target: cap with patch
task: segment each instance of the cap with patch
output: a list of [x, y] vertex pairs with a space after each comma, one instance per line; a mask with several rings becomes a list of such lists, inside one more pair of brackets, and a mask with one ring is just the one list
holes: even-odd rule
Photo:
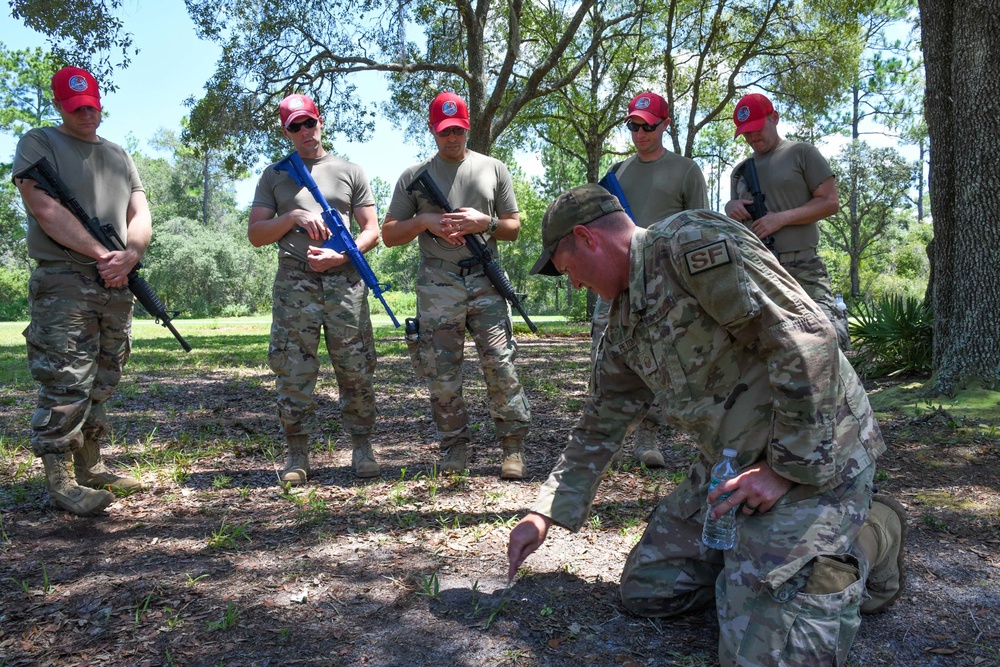
[[51, 82], [54, 98], [58, 101], [65, 112], [70, 113], [83, 106], [89, 106], [101, 110], [100, 94], [97, 82], [91, 73], [81, 68], [71, 66], [62, 68], [53, 75]]
[[560, 275], [551, 260], [559, 242], [578, 225], [585, 225], [610, 213], [624, 210], [616, 197], [598, 184], [589, 183], [563, 192], [551, 203], [543, 217], [542, 224], [542, 241], [544, 249], [539, 259], [529, 273], [555, 276]]
[[293, 94], [284, 98], [280, 104], [279, 109], [279, 114], [282, 127], [285, 128], [291, 123], [302, 118], [311, 118], [319, 120], [320, 116], [317, 108], [314, 102], [310, 97], [299, 94]]
[[665, 119], [669, 119], [669, 105], [663, 97], [653, 92], [643, 92], [633, 98], [630, 103], [628, 109], [628, 118], [638, 117], [645, 123], [654, 125]]
[[744, 133], [758, 131], [764, 126], [766, 117], [775, 110], [771, 102], [765, 95], [753, 93], [745, 96], [738, 102], [734, 113], [733, 120], [737, 127], [734, 139]]
[[436, 96], [430, 105], [429, 118], [433, 132], [438, 133], [452, 127], [458, 127], [468, 130], [470, 126], [468, 109], [464, 99], [452, 92], [442, 92]]

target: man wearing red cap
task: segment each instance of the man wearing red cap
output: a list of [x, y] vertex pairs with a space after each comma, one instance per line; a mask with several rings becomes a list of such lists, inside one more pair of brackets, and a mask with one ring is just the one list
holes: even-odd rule
[[[470, 123], [466, 101], [452, 92], [443, 92], [431, 102], [428, 126], [439, 149], [435, 156], [406, 170], [398, 180], [381, 233], [386, 246], [403, 245], [417, 238], [422, 262], [416, 283], [419, 338], [415, 354], [418, 372], [428, 378], [431, 406], [440, 441], [443, 472], [458, 472], [468, 468], [468, 449], [472, 438], [462, 393], [465, 332], [468, 328], [478, 349], [489, 399], [489, 408], [504, 455], [500, 476], [505, 479], [524, 478], [523, 440], [529, 428], [530, 409], [513, 364], [517, 349], [507, 302], [494, 287], [465, 243], [466, 234], [476, 234], [493, 253], [497, 253], [497, 241], [516, 241], [521, 225], [511, 177], [504, 163], [467, 149], [466, 142]], [[447, 213], [406, 189], [422, 169], [426, 169], [456, 212]]]
[[[248, 238], [255, 247], [277, 243], [280, 261], [273, 289], [272, 320], [268, 361], [275, 374], [279, 419], [287, 441], [288, 455], [280, 480], [296, 486], [306, 482], [309, 475], [309, 437], [317, 432], [316, 405], [313, 395], [319, 373], [318, 345], [322, 330], [337, 380], [343, 426], [352, 439], [352, 466], [356, 477], [376, 477], [380, 471], [369, 441], [376, 415], [373, 375], [377, 364], [366, 286], [348, 256], [321, 246], [331, 234], [322, 217], [322, 209], [307, 188], [298, 186], [287, 173], [270, 166], [260, 176], [249, 217]], [[374, 199], [363, 168], [324, 151], [321, 139], [323, 120], [312, 98], [295, 94], [285, 97], [278, 108], [282, 132], [301, 157], [330, 206], [338, 210], [348, 226], [353, 215], [361, 231], [354, 241], [362, 254], [377, 246], [380, 237]]]
[[29, 294], [31, 321], [25, 332], [30, 371], [40, 386], [37, 407], [31, 419], [33, 452], [43, 460], [52, 505], [83, 517], [100, 513], [115, 499], [108, 486], [134, 491], [142, 486], [138, 480], [111, 472], [101, 461], [99, 439], [109, 431], [104, 405], [116, 387], [130, 352], [133, 296], [127, 288], [129, 273], [142, 257], [151, 239], [151, 218], [143, 187], [131, 157], [119, 146], [98, 136], [102, 107], [97, 82], [87, 70], [65, 66], [52, 77], [53, 105], [63, 121], [59, 126], [34, 128], [18, 142], [12, 172], [19, 173], [45, 157], [82, 207], [103, 224], [111, 224], [126, 246], [122, 251], [107, 251], [58, 200], [44, 193], [31, 178], [15, 178], [28, 218], [27, 248], [37, 265], [31, 276]]
[[777, 255], [779, 262], [821, 308], [834, 325], [841, 349], [850, 350], [846, 315], [837, 305], [833, 297], [827, 267], [816, 251], [819, 240], [818, 222], [839, 211], [839, 198], [834, 175], [826, 159], [810, 144], [783, 139], [778, 133], [779, 116], [768, 97], [754, 92], [745, 96], [737, 103], [733, 118], [736, 128], [735, 137], [742, 135], [753, 151], [752, 156], [768, 213], [754, 222], [746, 207], [754, 203], [743, 174], [745, 162], [738, 164], [733, 171], [731, 200], [725, 206], [725, 215], [749, 225], [759, 238], [772, 237], [774, 242], [772, 249]]
[[[702, 171], [695, 161], [667, 150], [663, 143], [663, 136], [670, 123], [669, 105], [662, 96], [648, 91], [636, 95], [629, 104], [626, 123], [637, 154], [611, 167], [621, 187], [635, 224], [643, 229], [680, 211], [709, 208], [706, 182]], [[659, 407], [655, 405], [635, 429], [635, 457], [648, 467], [664, 467], [665, 461], [655, 441], [661, 420]], [[592, 332], [592, 353], [596, 354], [598, 343], [608, 324], [609, 301], [598, 298], [594, 314]]]

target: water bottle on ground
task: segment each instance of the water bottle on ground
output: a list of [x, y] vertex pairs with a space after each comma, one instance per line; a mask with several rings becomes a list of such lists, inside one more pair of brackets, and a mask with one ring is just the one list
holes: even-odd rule
[[[735, 545], [737, 532], [736, 517], [737, 507], [732, 507], [729, 511], [718, 518], [713, 519], [709, 510], [705, 516], [702, 538], [703, 544], [709, 548], [721, 550], [731, 549]], [[736, 464], [737, 450], [727, 448], [723, 450], [723, 458], [712, 468], [709, 491], [713, 490], [717, 485], [736, 476], [740, 472]], [[727, 500], [730, 494], [724, 494], [718, 498], [713, 508]]]

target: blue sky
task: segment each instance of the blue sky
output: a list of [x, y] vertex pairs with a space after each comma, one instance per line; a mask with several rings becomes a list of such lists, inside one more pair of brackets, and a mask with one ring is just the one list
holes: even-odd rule
[[[187, 111], [182, 102], [190, 96], [202, 97], [204, 85], [213, 72], [220, 50], [216, 44], [198, 39], [182, 0], [137, 0], [123, 3], [122, 18], [140, 51], [127, 69], [116, 72], [114, 79], [119, 91], [102, 95], [102, 101], [107, 115], [99, 130], [100, 135], [114, 142], [124, 144], [129, 133], [135, 136], [143, 153], [153, 152], [146, 142], [160, 128], [179, 131], [181, 122]], [[404, 169], [423, 158], [415, 145], [406, 143], [406, 136], [389, 123], [376, 120], [376, 130], [368, 143], [360, 144], [340, 140], [330, 143], [327, 136], [327, 146], [361, 164], [370, 178], [378, 176], [393, 186]], [[9, 50], [48, 45], [47, 40], [4, 12], [0, 17], [0, 40]], [[381, 101], [387, 99], [388, 93], [380, 75], [371, 75], [357, 80], [360, 93]], [[250, 204], [257, 176], [237, 186], [239, 204]], [[0, 134], [0, 151], [8, 161], [17, 143], [11, 138]]]

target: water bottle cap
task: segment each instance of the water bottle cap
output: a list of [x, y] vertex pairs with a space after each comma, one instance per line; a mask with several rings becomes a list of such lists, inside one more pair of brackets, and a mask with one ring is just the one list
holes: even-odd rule
[[737, 449], [725, 448], [722, 453], [724, 457], [735, 458], [739, 455]]

